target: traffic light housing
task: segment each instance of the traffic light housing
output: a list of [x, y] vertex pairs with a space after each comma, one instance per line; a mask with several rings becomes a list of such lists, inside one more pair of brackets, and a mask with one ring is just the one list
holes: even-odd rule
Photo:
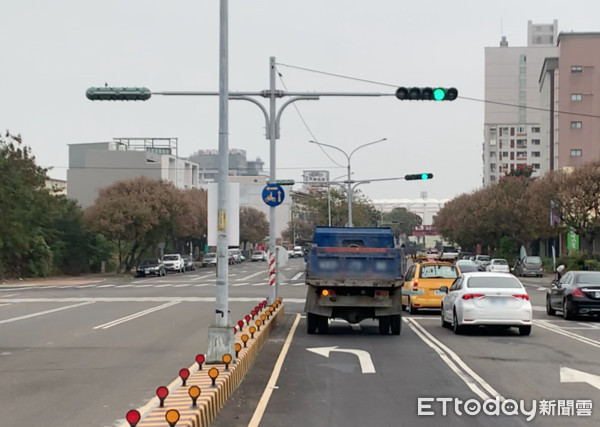
[[426, 87], [399, 87], [396, 91], [396, 97], [400, 100], [422, 100], [445, 101], [452, 101], [456, 99], [458, 95], [458, 92], [456, 88]]
[[409, 174], [405, 175], [405, 180], [426, 180], [434, 178], [432, 173], [421, 173], [419, 174]]
[[91, 87], [86, 92], [86, 97], [90, 100], [110, 101], [110, 100], [133, 101], [146, 100], [151, 97], [151, 92], [148, 88], [142, 87]]

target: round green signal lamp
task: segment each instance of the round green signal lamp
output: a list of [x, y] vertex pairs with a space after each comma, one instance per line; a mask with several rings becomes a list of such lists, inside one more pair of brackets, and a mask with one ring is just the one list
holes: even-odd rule
[[[433, 92], [433, 96], [434, 100], [438, 101], [442, 101], [444, 100], [446, 96], [446, 92], [444, 89], [440, 88], [436, 88]], [[422, 178], [425, 179], [427, 178]]]
[[426, 173], [422, 173], [421, 175], [421, 179], [423, 180], [427, 180], [429, 177], [430, 176]]

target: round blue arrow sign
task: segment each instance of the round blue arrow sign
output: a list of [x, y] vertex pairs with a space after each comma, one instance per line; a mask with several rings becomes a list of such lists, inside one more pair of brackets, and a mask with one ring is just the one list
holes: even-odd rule
[[264, 188], [262, 192], [262, 197], [264, 202], [268, 205], [274, 207], [279, 205], [283, 202], [285, 195], [284, 191], [281, 185], [277, 184], [267, 184]]

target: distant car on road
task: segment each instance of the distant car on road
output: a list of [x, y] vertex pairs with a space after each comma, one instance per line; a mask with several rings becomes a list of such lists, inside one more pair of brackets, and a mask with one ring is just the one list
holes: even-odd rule
[[547, 295], [546, 302], [546, 310], [548, 315], [555, 315], [557, 311], [561, 311], [564, 319], [567, 320], [571, 319], [578, 315], [593, 315], [600, 316], [600, 272], [596, 271], [569, 271], [557, 281], [552, 282], [551, 288]]
[[252, 255], [251, 260], [252, 262], [259, 261], [266, 261], [267, 259], [267, 257], [266, 252], [262, 251], [255, 251]]
[[439, 259], [439, 251], [436, 249], [429, 249], [426, 254], [426, 258], [435, 260]]
[[442, 249], [439, 259], [443, 261], [448, 261], [453, 262], [457, 260], [459, 255], [459, 251], [453, 246], [443, 246]]
[[181, 273], [185, 272], [185, 262], [183, 258], [182, 258], [180, 254], [165, 254], [162, 259], [163, 263], [165, 267], [166, 271], [176, 271]]
[[208, 252], [204, 254], [202, 262], [202, 266], [205, 267], [212, 266], [216, 266], [217, 262], [217, 258], [216, 253], [212, 252]]
[[489, 255], [476, 255], [474, 261], [477, 265], [479, 269], [479, 271], [486, 271], [486, 268], [489, 264], [491, 259]]
[[303, 251], [301, 246], [295, 246], [293, 250], [294, 257], [303, 257]]
[[407, 271], [404, 284], [402, 290], [401, 302], [402, 308], [406, 308], [410, 314], [416, 314], [420, 308], [428, 308], [439, 309], [442, 299], [445, 294], [439, 290], [441, 286], [445, 285], [450, 286], [459, 273], [455, 265], [447, 262], [433, 261], [424, 261], [414, 263]]
[[496, 259], [491, 259], [490, 264], [486, 267], [486, 271], [493, 272], [510, 273], [510, 268], [507, 261], [504, 259], [498, 258], [494, 258]]
[[542, 259], [538, 256], [527, 256], [523, 258], [518, 260], [517, 261], [513, 269], [514, 274], [518, 276], [530, 276], [542, 277], [543, 273]]
[[490, 272], [476, 272], [471, 273], [464, 273], [455, 280], [450, 288], [442, 287], [445, 294], [442, 300], [441, 319], [442, 326], [447, 327], [451, 326], [456, 334], [462, 334], [469, 325], [499, 326], [518, 327], [520, 335], [527, 335], [531, 334], [532, 318], [532, 308], [529, 297], [524, 287], [516, 277], [510, 274]]
[[461, 259], [455, 262], [455, 264], [462, 275], [462, 273], [471, 272], [475, 272], [479, 271], [479, 270], [477, 266], [473, 261], [466, 259]]
[[162, 276], [166, 275], [165, 267], [160, 259], [156, 258], [141, 261], [136, 270], [136, 277], [144, 277], [151, 274], [151, 275]]
[[195, 261], [191, 255], [186, 255], [182, 258], [184, 258], [184, 269], [187, 271], [194, 271], [196, 268]]

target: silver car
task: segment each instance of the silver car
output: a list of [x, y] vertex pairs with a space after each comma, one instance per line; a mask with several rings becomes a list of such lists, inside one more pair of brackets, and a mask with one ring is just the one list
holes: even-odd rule
[[543, 273], [542, 261], [539, 256], [527, 256], [519, 260], [518, 260], [513, 269], [514, 274], [517, 276], [531, 276], [542, 277]]

